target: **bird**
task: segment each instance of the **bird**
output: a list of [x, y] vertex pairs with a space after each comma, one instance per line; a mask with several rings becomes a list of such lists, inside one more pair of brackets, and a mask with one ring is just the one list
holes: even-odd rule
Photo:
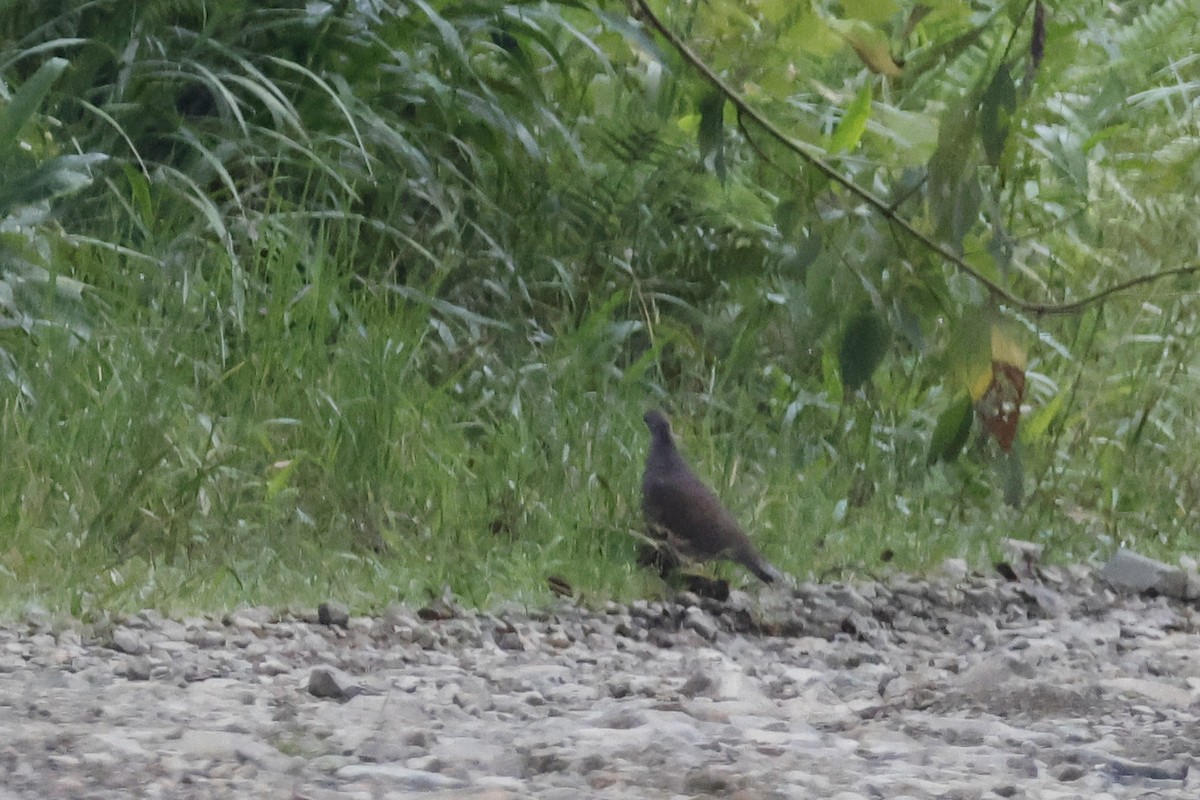
[[643, 419], [652, 434], [642, 484], [642, 509], [651, 532], [657, 538], [665, 541], [672, 553], [684, 559], [696, 561], [729, 560], [742, 566], [769, 585], [781, 579], [781, 573], [761, 556], [732, 515], [722, 504], [715, 494], [692, 470], [676, 447], [668, 418], [659, 410], [646, 411]]

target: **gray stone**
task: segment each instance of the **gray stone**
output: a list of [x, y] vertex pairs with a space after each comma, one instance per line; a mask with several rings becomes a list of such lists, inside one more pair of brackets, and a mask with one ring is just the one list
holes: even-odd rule
[[317, 614], [319, 624], [327, 626], [335, 626], [346, 627], [349, 622], [349, 610], [345, 605], [334, 602], [323, 602], [318, 605]]
[[525, 754], [524, 763], [524, 777], [528, 778], [547, 773], [566, 771], [570, 766], [569, 759], [557, 748], [539, 748]]
[[127, 679], [133, 681], [146, 681], [150, 679], [152, 671], [152, 666], [148, 658], [142, 657], [128, 659], [124, 665], [124, 674]]
[[1187, 592], [1187, 574], [1181, 569], [1122, 548], [1101, 569], [1100, 576], [1115, 588], [1125, 591], [1140, 592], [1154, 591], [1165, 596], [1180, 599], [1186, 598]]
[[391, 764], [378, 765], [349, 765], [337, 770], [338, 777], [343, 779], [370, 778], [400, 791], [425, 792], [465, 787], [468, 783], [461, 779], [437, 773], [429, 772]]
[[361, 693], [361, 688], [356, 686], [345, 678], [337, 675], [332, 670], [324, 668], [315, 668], [310, 673], [307, 690], [309, 694], [315, 697], [345, 701]]
[[694, 794], [721, 795], [728, 795], [735, 786], [734, 775], [729, 769], [712, 766], [706, 766], [689, 772], [684, 781], [684, 791]]
[[705, 612], [697, 606], [691, 606], [686, 609], [683, 621], [683, 627], [694, 632], [707, 641], [716, 640], [719, 629], [716, 622]]
[[[1167, 598], [1115, 592], [1091, 570], [1037, 568], [1055, 580], [1010, 583], [969, 573], [957, 580], [896, 577], [885, 583], [815, 584], [691, 606], [657, 600], [591, 609], [560, 602], [528, 613], [509, 603], [488, 616], [443, 602], [426, 622], [399, 606], [380, 619], [353, 618], [339, 631], [317, 626], [315, 612], [285, 615], [253, 608], [222, 620], [139, 614], [118, 625], [103, 619], [89, 625], [47, 616], [37, 626], [0, 623], [0, 705], [15, 721], [0, 747], [4, 797], [80, 796], [115, 797], [301, 796], [319, 800], [415, 796], [539, 800], [692, 796], [755, 800], [813, 797], [859, 800], [876, 797], [957, 800], [1096, 797], [1117, 800], [1151, 792], [1167, 797], [1195, 795], [1188, 769], [1197, 732], [1194, 710], [1200, 696], [1199, 637], [1188, 606]], [[122, 628], [150, 649], [137, 657], [110, 648]], [[501, 649], [493, 633], [517, 636], [523, 648]]]
[[943, 561], [939, 568], [941, 576], [953, 582], [963, 581], [968, 577], [970, 570], [966, 560], [961, 558], [948, 558]]
[[1107, 754], [1103, 754], [1099, 760], [1118, 778], [1143, 778], [1152, 780], [1171, 781], [1182, 781], [1187, 778], [1189, 771], [1189, 764], [1182, 761], [1171, 760], [1160, 763], [1144, 763]]
[[148, 653], [150, 649], [140, 632], [127, 627], [120, 627], [113, 631], [111, 646], [117, 651], [131, 655], [143, 655]]
[[1058, 780], [1064, 782], [1071, 782], [1076, 781], [1083, 777], [1087, 774], [1088, 770], [1081, 765], [1068, 763], [1056, 766], [1051, 770], [1051, 774]]
[[1040, 560], [1044, 551], [1044, 545], [1042, 544], [1014, 538], [1005, 538], [1000, 541], [1001, 550], [1011, 557], [1021, 560], [1036, 561]]
[[275, 676], [287, 673], [291, 671], [291, 666], [279, 659], [275, 658], [267, 658], [256, 666], [255, 670], [258, 674], [270, 676]]
[[526, 648], [526, 643], [523, 637], [514, 629], [505, 630], [498, 628], [492, 633], [496, 644], [501, 650], [512, 651], [524, 651]]

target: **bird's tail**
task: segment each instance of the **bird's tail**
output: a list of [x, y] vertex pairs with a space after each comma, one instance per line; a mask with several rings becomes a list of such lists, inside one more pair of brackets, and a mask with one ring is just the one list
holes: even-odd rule
[[768, 584], [781, 580], [782, 575], [777, 569], [755, 552], [746, 552], [737, 560], [762, 581]]

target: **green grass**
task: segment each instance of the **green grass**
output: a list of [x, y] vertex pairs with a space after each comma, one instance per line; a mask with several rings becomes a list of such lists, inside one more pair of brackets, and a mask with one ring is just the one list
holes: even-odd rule
[[[994, 312], [978, 288], [822, 180], [712, 111], [708, 89], [667, 53], [660, 65], [624, 22], [564, 3], [489, 7], [440, 2], [359, 12], [353, 3], [297, 9], [221, 0], [198, 15], [176, 3], [99, 1], [78, 9], [46, 4], [7, 21], [0, 54], [7, 99], [0, 103], [0, 158], [14, 187], [0, 213], [0, 543], [0, 611], [35, 603], [76, 614], [151, 606], [180, 611], [341, 600], [362, 611], [452, 590], [473, 604], [548, 601], [547, 577], [566, 579], [588, 603], [662, 593], [661, 583], [634, 567], [647, 406], [670, 412], [686, 452], [775, 564], [802, 579], [866, 578], [893, 570], [924, 571], [953, 556], [988, 570], [1006, 536], [1040, 541], [1053, 562], [1102, 557], [1122, 543], [1167, 559], [1197, 550], [1198, 431], [1194, 281], [1158, 284], [1073, 317], [1030, 318], [994, 310], [1028, 355], [1029, 381], [1019, 443], [1021, 476], [991, 443], [974, 443], [953, 463], [925, 463], [937, 419], [962, 389], [953, 362], [972, 320]], [[1197, 225], [1193, 110], [1181, 98], [1197, 70], [1187, 3], [1159, 2], [1125, 16], [1062, 11], [1040, 65], [1031, 63], [1027, 14], [932, 14], [912, 40], [916, 79], [887, 82], [866, 70], [848, 45], [833, 53], [778, 48], [789, 20], [723, 23], [761, 12], [721, 0], [711, 10], [678, 6], [677, 30], [712, 30], [693, 43], [723, 72], [728, 65], [781, 127], [822, 149], [846, 102], [870, 87], [873, 112], [860, 146], [836, 157], [848, 179], [899, 201], [898, 211], [1022, 295], [1073, 298], [1134, 275], [1194, 262]], [[887, 350], [861, 393], [846, 395], [839, 370], [840, 340], [854, 318], [870, 318]], [[995, 79], [999, 62], [1018, 79], [1010, 125], [961, 104]], [[997, 163], [984, 157], [976, 133], [1006, 139]], [[938, 189], [948, 162], [964, 182], [950, 195]], [[1020, 481], [1022, 507], [1006, 506], [1002, 486]], [[724, 174], [700, 160], [720, 139]], [[715, 569], [737, 581], [753, 581], [728, 564]], [[879, 35], [906, 28], [901, 10]]]
[[[418, 604], [448, 586], [471, 604], [548, 601], [547, 576], [563, 577], [587, 602], [660, 593], [660, 583], [634, 566], [641, 472], [647, 439], [640, 415], [651, 404], [671, 410], [684, 451], [715, 487], [772, 561], [799, 578], [837, 579], [929, 568], [954, 555], [986, 570], [1006, 535], [1043, 542], [1052, 561], [1101, 555], [1123, 540], [1156, 555], [1195, 545], [1187, 497], [1196, 475], [1180, 426], [1169, 451], [1151, 429], [1114, 443], [1118, 407], [1142, 407], [1152, 382], [1134, 374], [1128, 390], [1083, 404], [1060, 429], [1022, 444], [1030, 502], [1021, 512], [1002, 505], [992, 444], [969, 451], [957, 463], [925, 467], [924, 452], [938, 397], [916, 398], [904, 415], [881, 401], [898, 393], [905, 377], [899, 367], [879, 373], [876, 402], [850, 398], [842, 410], [814, 403], [784, 426], [784, 407], [762, 399], [757, 373], [718, 375], [723, 394], [711, 397], [699, 368], [675, 379], [688, 389], [663, 398], [665, 354], [620, 319], [636, 298], [615, 294], [571, 326], [532, 344], [515, 332], [462, 327], [439, 335], [424, 307], [367, 295], [305, 309], [290, 290], [264, 293], [243, 334], [222, 341], [199, 311], [109, 313], [86, 343], [49, 330], [29, 345], [27, 379], [32, 399], [8, 400], [0, 412], [0, 506], [4, 508], [3, 605], [11, 612], [31, 602], [72, 613], [153, 606], [181, 612], [255, 604], [305, 607], [333, 597], [365, 611], [399, 600]], [[724, 565], [717, 571], [747, 584], [754, 579]]]

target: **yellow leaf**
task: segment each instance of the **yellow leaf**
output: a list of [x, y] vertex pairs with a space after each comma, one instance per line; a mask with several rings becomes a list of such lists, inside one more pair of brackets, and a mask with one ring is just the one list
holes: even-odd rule
[[969, 380], [968, 389], [970, 395], [973, 402], [979, 402], [986, 393], [992, 382], [993, 378], [993, 371], [990, 363], [985, 366], [981, 365]]
[[883, 32], [862, 21], [829, 20], [829, 25], [853, 48], [860, 59], [872, 72], [895, 78], [901, 74], [901, 69], [891, 57], [889, 42]]
[[960, 385], [967, 389], [973, 402], [977, 402], [985, 393], [992, 379], [992, 360], [990, 342], [991, 325], [988, 312], [983, 309], [975, 309], [957, 321], [951, 334], [948, 354], [949, 366]]
[[1027, 364], [1027, 355], [1018, 342], [999, 326], [993, 325], [991, 332], [991, 340], [992, 360], [999, 362], [1012, 365], [1024, 370]]

